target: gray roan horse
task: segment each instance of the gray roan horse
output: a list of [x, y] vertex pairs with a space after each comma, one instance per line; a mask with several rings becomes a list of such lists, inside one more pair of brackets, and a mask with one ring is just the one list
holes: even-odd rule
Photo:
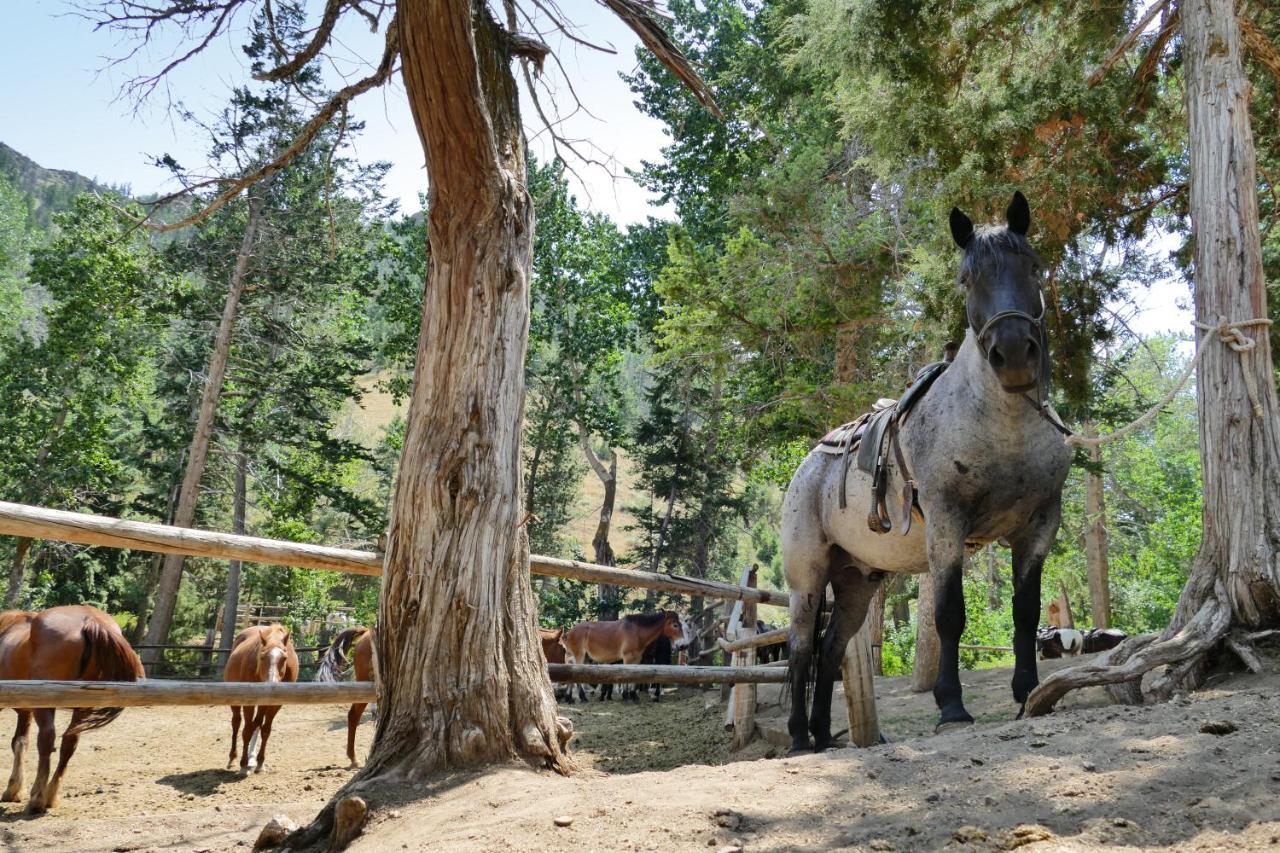
[[[953, 208], [949, 222], [953, 238], [963, 250], [959, 281], [965, 292], [969, 331], [955, 358], [900, 425], [900, 459], [915, 478], [920, 525], [894, 520], [892, 534], [870, 529], [863, 499], [872, 491], [872, 475], [815, 448], [796, 471], [784, 500], [781, 539], [785, 572], [790, 590], [791, 710], [789, 728], [795, 752], [832, 745], [830, 713], [833, 685], [847, 642], [862, 625], [869, 604], [886, 572], [931, 573], [941, 659], [934, 695], [941, 713], [938, 725], [973, 722], [962, 702], [957, 645], [966, 624], [961, 569], [966, 551], [997, 540], [1012, 546], [1015, 669], [1012, 684], [1014, 699], [1021, 704], [1038, 682], [1035, 657], [1042, 567], [1060, 523], [1061, 491], [1073, 456], [1062, 440], [1062, 427], [1046, 401], [1049, 366], [1041, 289], [1042, 263], [1025, 238], [1031, 219], [1026, 199], [1018, 192], [1007, 210], [1007, 227], [974, 228], [968, 216]], [[835, 602], [827, 630], [817, 650], [814, 629], [828, 584]], [[893, 454], [889, 454], [888, 495], [911, 494]], [[812, 714], [806, 722], [807, 685], [815, 678]], [[848, 506], [842, 509], [841, 490], [847, 490]]]

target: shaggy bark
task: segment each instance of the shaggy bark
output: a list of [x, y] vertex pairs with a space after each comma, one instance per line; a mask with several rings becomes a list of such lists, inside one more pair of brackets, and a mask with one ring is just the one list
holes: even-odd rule
[[[261, 214], [261, 202], [252, 196], [249, 202], [249, 214], [241, 244], [231, 276], [222, 315], [207, 370], [205, 385], [193, 435], [186, 457], [187, 463], [172, 523], [179, 527], [191, 527], [194, 521], [197, 501], [225, 373], [241, 296]], [[167, 641], [177, 600], [185, 558], [179, 554], [171, 554], [164, 558], [146, 639], [147, 644], [160, 645]], [[156, 662], [163, 652], [155, 649], [145, 649], [141, 658], [147, 662]]]
[[[1197, 396], [1204, 489], [1202, 542], [1170, 626], [1157, 638], [1138, 638], [1117, 648], [1107, 659], [1126, 658], [1120, 667], [1094, 665], [1061, 671], [1045, 681], [1028, 699], [1027, 714], [1046, 713], [1067, 690], [1091, 684], [1125, 682], [1131, 691], [1144, 672], [1163, 663], [1171, 667], [1152, 687], [1157, 698], [1194, 686], [1203, 670], [1204, 654], [1224, 640], [1233, 625], [1268, 628], [1280, 622], [1280, 490], [1280, 424], [1269, 340], [1262, 325], [1242, 329], [1252, 346], [1233, 336], [1238, 352], [1214, 330], [1203, 334], [1198, 346], [1208, 348], [1198, 364]], [[1249, 121], [1248, 83], [1242, 66], [1240, 33], [1232, 0], [1182, 0], [1180, 6], [1190, 153], [1190, 207], [1194, 237], [1195, 299], [1197, 322], [1211, 326], [1267, 317], [1256, 198], [1255, 153]]]
[[[506, 37], [482, 5], [458, 0], [402, 0], [397, 8], [405, 87], [426, 155], [430, 189], [428, 232], [431, 250], [411, 404], [392, 512], [379, 612], [380, 714], [373, 748], [364, 770], [344, 789], [347, 794], [378, 778], [419, 779], [445, 769], [522, 759], [566, 773], [572, 769], [535, 628], [535, 607], [529, 579], [527, 538], [522, 527], [521, 441], [533, 212], [527, 193], [523, 138]], [[324, 837], [334, 816], [332, 803], [294, 844]]]

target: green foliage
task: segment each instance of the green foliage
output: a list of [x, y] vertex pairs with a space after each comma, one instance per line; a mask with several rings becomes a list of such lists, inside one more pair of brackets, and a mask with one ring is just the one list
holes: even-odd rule
[[25, 313], [23, 295], [22, 282], [27, 266], [33, 237], [24, 196], [0, 173], [0, 339], [17, 333]]

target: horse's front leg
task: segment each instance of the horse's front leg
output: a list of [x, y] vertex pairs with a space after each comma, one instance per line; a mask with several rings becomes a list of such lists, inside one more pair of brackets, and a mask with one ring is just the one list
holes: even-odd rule
[[1042, 569], [1060, 524], [1061, 509], [1060, 496], [1035, 512], [1026, 528], [1014, 537], [1010, 537], [1014, 578], [1012, 613], [1014, 624], [1014, 642], [1015, 666], [1012, 684], [1014, 700], [1024, 707], [1028, 695], [1039, 684], [1036, 657], [1036, 633], [1039, 625]]
[[835, 679], [840, 672], [848, 644], [864, 623], [869, 605], [883, 577], [883, 573], [875, 572], [865, 575], [856, 567], [832, 572], [832, 584], [835, 595], [835, 606], [828, 626], [823, 638], [809, 728], [814, 738], [814, 751], [822, 751], [834, 745], [831, 735], [831, 706]]
[[959, 645], [966, 623], [963, 582], [964, 547], [965, 529], [960, 519], [936, 512], [929, 520], [926, 536], [928, 556], [934, 591], [935, 626], [939, 641], [939, 673], [933, 692], [940, 715], [938, 728], [952, 724], [970, 724], [974, 721], [963, 705], [961, 684], [959, 676]]

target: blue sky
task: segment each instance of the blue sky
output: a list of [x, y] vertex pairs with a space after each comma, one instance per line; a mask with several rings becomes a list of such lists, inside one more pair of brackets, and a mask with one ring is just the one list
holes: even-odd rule
[[[139, 108], [118, 96], [122, 84], [136, 74], [162, 68], [177, 42], [172, 38], [119, 67], [108, 67], [108, 59], [124, 55], [133, 45], [110, 32], [97, 31], [62, 0], [25, 0], [6, 4], [4, 28], [0, 28], [0, 77], [9, 84], [0, 89], [0, 140], [47, 167], [69, 169], [106, 182], [129, 185], [138, 194], [164, 190], [166, 174], [150, 165], [152, 156], [169, 152], [181, 163], [202, 163], [204, 143], [196, 131], [179, 123], [169, 115], [169, 99], [179, 100], [202, 117], [213, 114], [225, 101], [230, 87], [249, 78], [239, 47], [249, 17], [242, 16], [231, 33], [173, 75], [166, 90], [159, 90]], [[617, 160], [617, 175], [647, 159], [656, 159], [664, 139], [661, 125], [640, 114], [618, 72], [634, 69], [636, 39], [610, 12], [587, 0], [566, 4], [586, 37], [615, 46], [616, 56], [587, 50], [561, 37], [551, 42], [584, 104], [597, 118], [581, 114], [566, 121], [563, 132], [570, 138], [589, 138], [601, 151]], [[368, 125], [356, 145], [362, 160], [392, 162], [387, 189], [407, 210], [417, 210], [417, 193], [426, 189], [422, 152], [398, 76], [393, 84], [362, 96], [352, 113]], [[616, 179], [600, 168], [579, 165], [585, 186], [579, 188], [583, 202], [623, 222], [633, 222], [664, 213], [648, 206], [648, 194], [627, 178]], [[381, 53], [381, 37], [369, 34], [367, 27], [354, 20], [339, 29], [332, 75], [363, 76]], [[535, 137], [534, 150], [542, 154], [546, 147]], [[535, 113], [526, 105], [526, 120]]]
[[[229, 89], [249, 76], [239, 48], [248, 18], [170, 78], [168, 86], [139, 107], [119, 97], [121, 85], [137, 73], [156, 71], [173, 55], [174, 37], [120, 66], [108, 67], [108, 59], [125, 54], [132, 45], [111, 32], [96, 31], [63, 0], [25, 0], [8, 4], [0, 37], [0, 78], [10, 84], [0, 89], [0, 140], [49, 168], [69, 169], [106, 182], [129, 185], [138, 195], [168, 189], [165, 173], [149, 164], [153, 156], [169, 152], [181, 163], [202, 163], [204, 142], [199, 133], [171, 118], [169, 100], [180, 100], [199, 115], [210, 116], [225, 103]], [[651, 208], [648, 194], [624, 175], [625, 169], [658, 157], [665, 138], [662, 126], [636, 110], [631, 92], [617, 75], [634, 68], [636, 39], [612, 14], [592, 0], [565, 3], [586, 38], [616, 47], [617, 55], [601, 54], [560, 37], [551, 41], [582, 102], [594, 117], [582, 113], [568, 119], [562, 127], [566, 137], [590, 140], [600, 152], [616, 159], [613, 176], [597, 167], [577, 163], [580, 199], [588, 206], [627, 224], [653, 215], [670, 218], [670, 211]], [[392, 162], [386, 189], [408, 212], [418, 209], [417, 195], [426, 188], [422, 152], [398, 76], [390, 85], [362, 96], [352, 113], [368, 124], [356, 145], [360, 159]], [[1189, 330], [1190, 312], [1179, 305], [1189, 298], [1182, 281], [1170, 281], [1138, 296], [1138, 312], [1123, 311], [1140, 334]], [[364, 76], [381, 53], [381, 39], [354, 20], [339, 28], [332, 63], [333, 78]], [[535, 113], [527, 103], [524, 110], [535, 152], [546, 159], [550, 152], [529, 120]], [[1152, 240], [1151, 252], [1168, 252], [1174, 244], [1168, 238]], [[556, 99], [565, 110], [571, 105], [565, 91]]]

